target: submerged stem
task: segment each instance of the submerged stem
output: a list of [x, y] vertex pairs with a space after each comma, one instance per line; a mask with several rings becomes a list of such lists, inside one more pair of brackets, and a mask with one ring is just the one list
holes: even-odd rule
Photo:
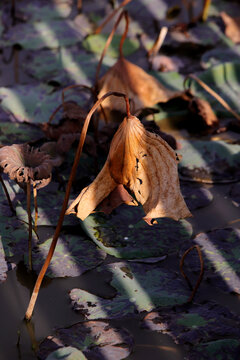
[[6, 186], [2, 178], [1, 173], [0, 176], [0, 181], [2, 185], [4, 191], [8, 202], [10, 208], [14, 215], [15, 213], [16, 215], [16, 212], [14, 208], [10, 197]]
[[37, 196], [37, 191], [36, 186], [33, 186], [33, 190], [34, 204], [35, 213], [34, 226], [34, 231], [37, 232], [37, 228], [38, 212]]
[[[188, 302], [192, 302], [193, 299], [202, 280], [204, 272], [204, 264], [202, 255], [200, 247], [198, 245], [194, 245], [187, 250], [186, 250], [180, 262], [180, 270], [183, 276], [187, 282], [189, 286], [192, 291], [192, 293], [188, 300]], [[185, 273], [183, 269], [184, 263], [185, 258], [189, 252], [193, 250], [195, 247], [197, 251], [199, 256], [200, 262], [200, 267], [201, 265], [199, 277], [194, 288], [192, 286], [190, 281]]]
[[97, 101], [89, 112], [85, 120], [79, 141], [78, 147], [75, 156], [74, 161], [69, 178], [62, 207], [51, 245], [48, 252], [46, 259], [41, 269], [35, 284], [31, 298], [25, 315], [26, 321], [31, 319], [34, 308], [43, 278], [49, 265], [53, 255], [57, 242], [60, 233], [64, 218], [67, 209], [70, 193], [71, 187], [76, 174], [77, 168], [82, 151], [86, 136], [89, 124], [93, 114], [100, 105], [107, 97], [112, 96], [124, 97], [126, 103], [126, 107], [127, 117], [131, 116], [129, 102], [128, 98], [125, 94], [117, 92], [108, 92]]
[[27, 183], [27, 204], [28, 222], [29, 231], [28, 242], [28, 252], [29, 268], [31, 272], [32, 270], [32, 225], [31, 208], [31, 184], [30, 179]]

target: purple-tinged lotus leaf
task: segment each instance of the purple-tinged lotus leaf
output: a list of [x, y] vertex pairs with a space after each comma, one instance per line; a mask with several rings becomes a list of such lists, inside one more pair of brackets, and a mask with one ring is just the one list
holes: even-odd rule
[[[203, 256], [204, 261], [205, 277], [209, 281], [215, 286], [219, 287], [225, 291], [230, 292], [234, 292], [240, 294], [240, 250], [239, 246], [240, 240], [240, 230], [232, 228], [226, 228], [222, 229], [218, 229], [205, 233], [200, 233], [193, 239], [193, 243], [200, 246]], [[194, 251], [187, 256], [185, 260], [185, 265], [186, 271], [195, 272], [199, 272], [199, 259], [197, 253]], [[187, 250], [185, 246], [183, 250]]]
[[17, 44], [21, 45], [25, 49], [37, 50], [44, 48], [49, 48], [53, 49], [62, 46], [71, 46], [81, 42], [86, 35], [91, 31], [91, 27], [86, 18], [83, 16], [81, 25], [77, 24], [73, 20], [51, 21], [40, 21], [24, 23], [20, 23], [10, 28], [2, 37], [0, 41], [0, 47], [8, 47]]
[[211, 359], [226, 360], [233, 360], [238, 359], [240, 352], [240, 341], [236, 339], [229, 338], [225, 339], [221, 339], [215, 340], [208, 342], [204, 342], [197, 345], [189, 352], [188, 360], [207, 360]]
[[143, 321], [143, 326], [152, 330], [166, 333], [172, 337], [177, 344], [189, 344], [194, 345], [202, 342], [206, 342], [218, 339], [232, 338], [239, 339], [240, 335], [240, 329], [238, 325], [240, 320], [239, 316], [232, 313], [226, 308], [213, 302], [209, 302], [204, 304], [195, 304], [180, 306], [173, 309], [161, 310], [147, 314]]
[[229, 197], [231, 198], [233, 205], [236, 205], [234, 206], [239, 207], [240, 205], [240, 183], [237, 183], [233, 185], [230, 190]]
[[192, 228], [189, 222], [185, 220], [177, 221], [167, 218], [161, 218], [157, 220], [158, 224], [150, 226], [141, 219], [144, 215], [143, 211], [140, 206], [136, 207], [130, 207], [126, 205], [122, 205], [114, 210], [111, 215], [106, 215], [102, 213], [93, 213], [82, 223], [83, 227], [86, 232], [98, 246], [109, 254], [119, 258], [133, 259], [138, 258], [158, 257], [178, 251], [181, 247], [184, 241], [190, 239], [192, 232]]
[[44, 84], [36, 85], [31, 85], [28, 84], [24, 85], [17, 85], [11, 88], [3, 87], [0, 88], [0, 95], [1, 105], [3, 109], [6, 113], [11, 115], [16, 121], [20, 122], [41, 123], [49, 120], [52, 113], [61, 102], [61, 91], [53, 92], [53, 87]]
[[222, 141], [204, 141], [200, 140], [192, 141], [181, 140], [182, 147], [179, 152], [183, 157], [179, 164], [179, 170], [182, 177], [191, 180], [198, 182], [204, 181], [209, 182], [230, 182], [240, 177], [240, 172], [239, 168], [240, 164], [240, 145], [234, 144], [229, 144]]
[[53, 336], [49, 336], [39, 345], [38, 358], [41, 360], [45, 360], [48, 355], [53, 351], [65, 347], [63, 346], [73, 347], [83, 352], [87, 359], [100, 360], [118, 360], [125, 359], [131, 352], [133, 344], [133, 338], [127, 330], [113, 327], [106, 321], [89, 321], [87, 322], [77, 323], [67, 328], [61, 328], [56, 330]]
[[[73, 289], [70, 294], [73, 310], [78, 311], [88, 319], [119, 318], [125, 317], [136, 314], [143, 311], [150, 311], [157, 307], [163, 307], [176, 305], [186, 303], [189, 293], [182, 278], [172, 271], [167, 270], [159, 264], [149, 264], [122, 262], [120, 263], [114, 263], [104, 266], [103, 270], [112, 273], [112, 280], [110, 284], [118, 291], [116, 296], [111, 299], [105, 299], [80, 289]], [[102, 271], [98, 267], [99, 276], [102, 277]]]
[[190, 211], [196, 210], [196, 209], [208, 206], [212, 201], [213, 200], [213, 196], [209, 190], [203, 187], [193, 187], [188, 185], [185, 185], [181, 186], [181, 191], [183, 195], [185, 201]]
[[[27, 59], [21, 66], [26, 73], [41, 81], [51, 82], [52, 81], [60, 83], [63, 86], [67, 86], [70, 84], [85, 84], [89, 86], [92, 86], [94, 82], [97, 65], [99, 60], [99, 56], [94, 54], [89, 54], [84, 50], [74, 47], [64, 48], [66, 47], [62, 47], [57, 50], [42, 50], [29, 53]], [[103, 61], [102, 69], [101, 73], [106, 72], [108, 68], [114, 64], [114, 60], [106, 56]], [[71, 93], [68, 98], [72, 99], [73, 94]]]
[[202, 56], [201, 59], [201, 65], [205, 68], [209, 68], [213, 66], [228, 62], [229, 62], [229, 60], [237, 62], [239, 59], [240, 49], [240, 45], [232, 45], [232, 47], [227, 48], [222, 46], [220, 47], [215, 48], [205, 52]]
[[6, 280], [7, 276], [7, 274], [6, 274], [8, 270], [7, 262], [6, 262], [5, 258], [5, 254], [4, 247], [1, 240], [0, 241], [0, 283]]
[[[103, 262], [106, 256], [106, 255], [103, 251], [98, 249], [91, 241], [82, 237], [74, 235], [62, 235], [59, 237], [54, 254], [49, 267], [46, 273], [46, 275], [52, 278], [59, 277], [75, 277], [80, 275], [89, 270], [94, 268]], [[36, 272], [40, 271], [45, 260], [52, 241], [52, 237], [42, 243], [35, 246], [33, 250], [33, 268]], [[28, 263], [27, 255], [25, 255], [25, 262]]]
[[53, 2], [55, 3], [49, 2], [44, 4], [43, 2], [31, 1], [31, 3], [22, 4], [21, 1], [18, 5], [18, 11], [20, 11], [28, 18], [28, 22], [39, 21], [61, 20], [68, 17], [70, 15], [71, 11], [71, 7], [70, 3], [61, 1], [59, 2]]

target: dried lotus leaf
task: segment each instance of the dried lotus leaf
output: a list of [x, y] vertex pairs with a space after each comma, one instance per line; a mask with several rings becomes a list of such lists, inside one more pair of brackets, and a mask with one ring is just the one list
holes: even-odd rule
[[148, 224], [152, 218], [163, 217], [170, 217], [177, 220], [191, 215], [181, 194], [178, 177], [177, 162], [175, 153], [167, 143], [159, 135], [148, 132], [137, 118], [133, 116], [128, 116], [121, 124], [113, 139], [111, 144], [108, 158], [103, 168], [96, 178], [89, 186], [85, 188], [69, 207], [67, 214], [74, 213], [83, 220], [96, 208], [98, 204], [106, 198], [115, 188], [121, 184], [132, 191], [137, 199], [143, 206]]
[[38, 184], [38, 188], [45, 186], [51, 181], [51, 177], [52, 165], [50, 157], [44, 152], [37, 149], [32, 148], [27, 144], [14, 144], [10, 146], [5, 146], [0, 149], [0, 165], [3, 169], [3, 171], [9, 175], [10, 179], [15, 180], [18, 184], [26, 183], [30, 180]]
[[[165, 102], [179, 95], [179, 93], [168, 89], [158, 82], [155, 78], [148, 74], [138, 66], [128, 61], [122, 57], [120, 57], [116, 64], [99, 80], [98, 85], [99, 93], [98, 97], [100, 98], [109, 91], [118, 91], [126, 94], [132, 102], [135, 110], [136, 111], [145, 107], [150, 107], [159, 102]], [[115, 110], [123, 112], [125, 111], [125, 106], [123, 100], [110, 97], [104, 101], [103, 107], [111, 110]]]

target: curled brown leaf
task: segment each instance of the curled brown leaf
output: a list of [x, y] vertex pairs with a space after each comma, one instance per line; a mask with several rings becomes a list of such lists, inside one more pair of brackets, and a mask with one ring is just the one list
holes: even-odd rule
[[73, 213], [83, 220], [118, 186], [122, 185], [134, 193], [135, 197], [139, 203], [141, 203], [146, 214], [145, 218], [149, 224], [153, 218], [164, 217], [170, 217], [177, 220], [191, 215], [180, 192], [176, 155], [170, 146], [159, 135], [148, 132], [137, 118], [133, 116], [129, 116], [124, 119], [114, 137], [111, 144], [109, 154], [106, 162], [103, 168], [94, 181], [80, 193], [67, 210], [67, 214]]

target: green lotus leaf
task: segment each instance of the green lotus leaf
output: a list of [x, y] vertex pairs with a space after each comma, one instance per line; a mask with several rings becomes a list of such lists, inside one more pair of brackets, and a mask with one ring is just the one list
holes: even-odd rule
[[[103, 270], [112, 273], [112, 278], [111, 285], [118, 290], [116, 297], [109, 299], [104, 299], [80, 289], [74, 289], [69, 293], [72, 303], [73, 309], [80, 312], [88, 319], [120, 318], [135, 314], [144, 311], [150, 311], [157, 307], [163, 307], [186, 303], [189, 293], [181, 277], [176, 276], [175, 272], [167, 270], [162, 266], [154, 264], [131, 263], [121, 262], [119, 263], [113, 263], [105, 266]], [[99, 276], [102, 276], [102, 269], [98, 268]]]
[[[52, 278], [59, 277], [65, 277], [69, 276], [74, 277], [78, 276], [90, 269], [94, 268], [104, 261], [106, 255], [103, 251], [98, 249], [91, 241], [81, 236], [64, 234], [59, 237], [50, 266], [46, 273], [46, 275]], [[45, 260], [53, 238], [51, 237], [42, 243], [35, 245], [33, 252], [33, 269], [37, 272], [39, 272]], [[25, 258], [25, 263], [28, 264], [28, 257], [26, 253]]]
[[122, 205], [114, 211], [111, 215], [107, 215], [100, 213], [95, 213], [88, 216], [82, 224], [85, 231], [98, 246], [109, 254], [119, 258], [131, 259], [138, 258], [158, 257], [166, 254], [175, 253], [181, 247], [183, 242], [191, 237], [192, 231], [191, 224], [184, 220], [178, 221], [167, 218], [158, 218], [158, 225], [150, 226], [141, 219], [144, 215], [142, 208], [140, 206], [136, 207]]
[[[236, 112], [240, 114], [240, 105], [239, 101], [240, 93], [240, 89], [239, 85], [240, 79], [240, 62], [225, 62], [225, 63], [214, 66], [201, 73], [198, 77], [202, 80], [228, 103]], [[209, 101], [214, 111], [218, 117], [222, 117], [231, 116], [229, 112], [214, 98], [199, 85], [193, 80], [192, 82], [194, 93], [199, 96]]]
[[48, 356], [46, 359], [47, 360], [57, 360], [61, 359], [68, 360], [87, 360], [87, 359], [81, 351], [73, 347], [69, 346], [67, 347], [63, 347], [58, 349], [49, 355]]
[[[94, 53], [101, 54], [104, 48], [108, 35], [106, 34], [95, 34], [93, 35], [89, 35], [82, 43], [85, 49], [89, 51]], [[126, 38], [126, 39], [123, 46], [123, 52], [125, 56], [129, 55], [136, 51], [139, 47], [139, 40], [135, 39]], [[109, 56], [116, 58], [119, 56], [119, 44], [121, 39], [121, 35], [114, 35], [113, 39], [108, 49], [107, 54]]]

